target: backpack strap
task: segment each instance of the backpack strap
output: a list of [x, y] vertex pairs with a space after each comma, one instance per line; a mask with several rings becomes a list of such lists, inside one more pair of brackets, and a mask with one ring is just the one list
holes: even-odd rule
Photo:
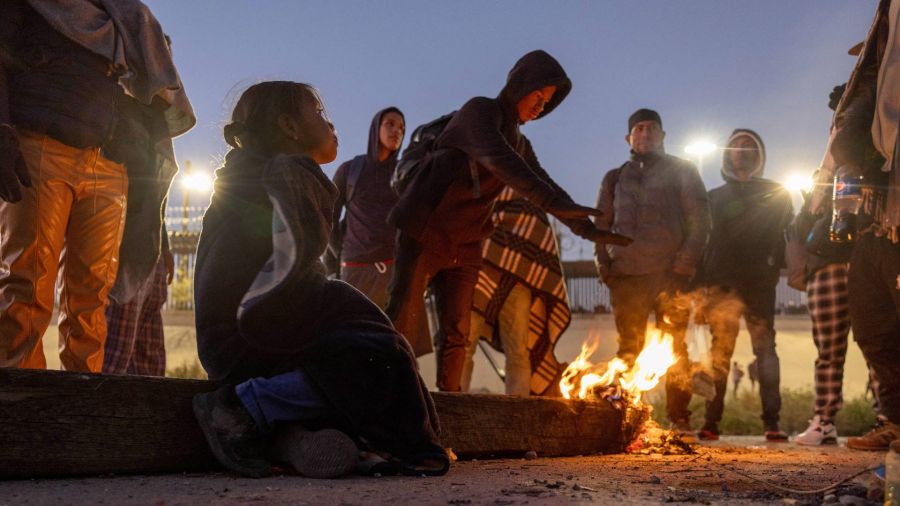
[[348, 203], [352, 200], [356, 185], [359, 180], [362, 170], [365, 164], [366, 155], [357, 155], [351, 162], [346, 182], [345, 193], [346, 191], [346, 203]]

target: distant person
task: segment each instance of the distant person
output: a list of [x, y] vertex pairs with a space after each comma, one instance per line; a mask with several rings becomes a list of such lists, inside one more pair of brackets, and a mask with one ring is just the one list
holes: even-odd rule
[[705, 314], [713, 337], [711, 353], [716, 390], [715, 398], [707, 402], [704, 426], [699, 434], [700, 439], [715, 440], [719, 435], [718, 425], [722, 415], [730, 365], [740, 327], [741, 316], [745, 319], [757, 365], [762, 403], [764, 434], [767, 441], [787, 441], [787, 435], [778, 426], [781, 405], [780, 386], [780, 364], [776, 349], [776, 333], [774, 327], [776, 288], [784, 265], [785, 231], [793, 216], [791, 197], [780, 184], [762, 177], [765, 169], [766, 155], [763, 141], [757, 133], [748, 129], [736, 129], [729, 138], [723, 156], [722, 175], [726, 184], [709, 191], [713, 227], [709, 243], [698, 278], [698, 284], [707, 290]]
[[474, 292], [471, 329], [462, 381], [464, 392], [469, 390], [474, 365], [473, 356], [480, 340], [485, 339], [505, 354], [505, 394], [510, 395], [551, 395], [557, 388], [562, 370], [554, 355], [555, 344], [569, 325], [571, 316], [556, 236], [546, 213], [507, 187], [497, 198], [492, 215], [495, 229], [483, 244], [483, 263]]
[[587, 217], [599, 211], [577, 204], [541, 167], [528, 139], [520, 131], [521, 125], [545, 116], [554, 110], [570, 92], [571, 82], [560, 64], [546, 52], [539, 50], [524, 55], [509, 72], [506, 84], [496, 98], [476, 97], [467, 102], [457, 111], [436, 140], [428, 164], [405, 189], [391, 215], [391, 220], [399, 229], [396, 263], [387, 312], [397, 329], [409, 339], [417, 356], [432, 352], [431, 339], [416, 332], [424, 315], [423, 292], [430, 286], [437, 302], [438, 318], [437, 386], [441, 391], [459, 392], [469, 334], [473, 293], [482, 260], [481, 242], [493, 231], [490, 215], [494, 200], [507, 185], [541, 209], [558, 218], [577, 234], [590, 240], [628, 241], [597, 229]]
[[[837, 444], [838, 435], [834, 421], [838, 412], [843, 406], [842, 390], [850, 324], [848, 280], [849, 262], [852, 252], [852, 244], [838, 244], [831, 241], [828, 234], [832, 221], [832, 207], [827, 200], [816, 215], [810, 212], [810, 200], [806, 194], [803, 205], [791, 225], [792, 232], [807, 238], [806, 283], [809, 313], [812, 323], [812, 335], [817, 351], [814, 378], [815, 392], [814, 415], [807, 429], [794, 438], [794, 442], [805, 445]], [[835, 87], [830, 96], [829, 107], [834, 111], [843, 94], [845, 85]], [[827, 152], [822, 164], [825, 170], [833, 173], [833, 160]], [[870, 368], [870, 381], [877, 383], [874, 373]], [[879, 411], [876, 391], [876, 404], [876, 412]]]
[[174, 260], [169, 244], [167, 232], [164, 225], [161, 233], [162, 241], [162, 251], [153, 272], [129, 303], [121, 304], [112, 299], [106, 310], [108, 333], [104, 348], [103, 373], [151, 376], [165, 376], [166, 366], [165, 334], [161, 310], [167, 301], [168, 285], [172, 283], [174, 272]]
[[105, 312], [109, 297], [127, 304], [152, 273], [160, 254], [160, 231], [163, 201], [177, 168], [170, 139], [189, 130], [196, 121], [172, 59], [168, 41], [153, 13], [138, 0], [49, 2], [6, 0], [0, 3], [0, 199], [0, 352], [0, 367], [46, 368], [41, 340], [50, 323], [59, 278], [59, 352], [61, 367], [69, 371], [100, 372], [104, 362], [104, 345], [107, 335]]
[[733, 386], [733, 394], [735, 398], [738, 396], [739, 387], [745, 373], [738, 362], [734, 361], [732, 365], [732, 369], [731, 374]]
[[756, 392], [756, 385], [759, 381], [758, 362], [755, 358], [754, 360], [749, 363], [747, 367], [748, 378], [751, 383], [751, 390]]
[[438, 439], [439, 423], [430, 394], [419, 376], [414, 356], [408, 344], [374, 303], [344, 282], [327, 279], [320, 259], [328, 244], [337, 190], [318, 165], [333, 161], [337, 153], [337, 136], [316, 90], [309, 85], [280, 81], [259, 83], [244, 91], [223, 134], [231, 149], [218, 173], [210, 206], [204, 217], [195, 270], [195, 296], [198, 354], [210, 378], [225, 385], [214, 391], [194, 397], [194, 411], [214, 455], [227, 468], [245, 476], [262, 477], [271, 473], [269, 446], [274, 446], [273, 459], [288, 464], [305, 476], [327, 478], [340, 476], [355, 470], [360, 449], [381, 454], [397, 463], [379, 471], [416, 475], [446, 473], [450, 462]]
[[337, 169], [333, 181], [338, 189], [338, 198], [335, 205], [334, 228], [327, 255], [333, 259], [331, 269], [342, 280], [356, 287], [379, 307], [384, 308], [388, 298], [388, 284], [392, 275], [395, 255], [396, 229], [387, 223], [387, 217], [390, 210], [397, 202], [397, 196], [389, 185], [404, 136], [405, 124], [403, 113], [395, 107], [389, 107], [376, 113], [370, 127], [367, 153], [344, 163]]
[[900, 75], [898, 71], [900, 46], [897, 34], [900, 29], [900, 1], [881, 0], [877, 6], [872, 27], [860, 51], [859, 58], [836, 110], [828, 151], [834, 162], [830, 169], [826, 166], [819, 172], [817, 189], [813, 194], [812, 213], [817, 214], [830, 197], [825, 190], [834, 177], [834, 172], [840, 167], [854, 176], [862, 176], [861, 204], [856, 221], [856, 236], [848, 274], [849, 310], [853, 335], [878, 378], [881, 413], [886, 419], [864, 436], [848, 438], [847, 447], [859, 450], [886, 451], [892, 442], [900, 438], [900, 370], [897, 366], [897, 358], [900, 354], [900, 227], [900, 168], [895, 155], [898, 151], [898, 127], [900, 115]]
[[595, 257], [600, 278], [608, 286], [619, 340], [618, 357], [632, 365], [644, 345], [650, 313], [655, 313], [656, 326], [673, 337], [676, 362], [666, 374], [667, 413], [673, 427], [689, 441], [695, 441], [690, 425], [691, 374], [685, 338], [690, 312], [690, 301], [682, 295], [695, 273], [709, 235], [710, 221], [706, 190], [695, 166], [688, 161], [666, 154], [664, 147], [665, 133], [660, 115], [651, 109], [639, 109], [629, 117], [625, 139], [631, 149], [631, 160], [605, 174], [599, 193], [597, 207], [604, 213], [596, 221], [598, 226], [634, 238], [634, 243], [627, 246], [609, 244], [596, 246]]

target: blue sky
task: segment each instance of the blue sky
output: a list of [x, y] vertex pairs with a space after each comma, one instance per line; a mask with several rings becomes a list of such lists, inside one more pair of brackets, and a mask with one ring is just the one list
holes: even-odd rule
[[[683, 146], [701, 137], [721, 144], [736, 126], [758, 130], [768, 148], [767, 177], [784, 181], [790, 173], [810, 173], [821, 159], [831, 117], [826, 98], [832, 87], [845, 81], [855, 61], [845, 51], [864, 37], [874, 12], [876, 0], [762, 0], [738, 2], [716, 0], [570, 1], [433, 1], [145, 0], [173, 39], [175, 60], [199, 119], [196, 128], [175, 141], [180, 161], [191, 160], [195, 168], [212, 172], [227, 150], [220, 133], [241, 90], [261, 80], [285, 79], [309, 82], [319, 88], [341, 139], [338, 161], [324, 168], [331, 175], [340, 162], [365, 151], [369, 123], [375, 111], [392, 104], [404, 111], [409, 128], [455, 109], [474, 95], [496, 96], [516, 58], [533, 49], [545, 49], [559, 60], [573, 80], [573, 92], [552, 115], [523, 127], [545, 169], [581, 203], [592, 204], [604, 172], [621, 164], [629, 154], [624, 139], [627, 116], [638, 107], [651, 107], [662, 113], [668, 152], [684, 157]], [[719, 185], [720, 153], [706, 157], [701, 171], [708, 188]], [[565, 256], [587, 255], [590, 249], [574, 247]], [[173, 201], [180, 202], [180, 186], [173, 187]]]

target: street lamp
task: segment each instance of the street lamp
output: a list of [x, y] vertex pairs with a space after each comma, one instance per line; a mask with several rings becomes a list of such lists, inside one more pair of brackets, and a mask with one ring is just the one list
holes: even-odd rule
[[698, 140], [687, 145], [684, 149], [685, 153], [696, 157], [698, 162], [698, 171], [702, 172], [702, 168], [703, 158], [719, 149], [717, 145], [707, 140]]
[[783, 186], [790, 192], [807, 192], [811, 191], [814, 185], [814, 182], [810, 174], [804, 174], [797, 172], [788, 175], [788, 176]]
[[188, 232], [189, 216], [190, 195], [191, 191], [204, 193], [210, 190], [212, 186], [212, 182], [209, 176], [205, 173], [192, 171], [192, 165], [190, 161], [185, 161], [185, 172], [181, 179], [183, 198], [182, 231]]

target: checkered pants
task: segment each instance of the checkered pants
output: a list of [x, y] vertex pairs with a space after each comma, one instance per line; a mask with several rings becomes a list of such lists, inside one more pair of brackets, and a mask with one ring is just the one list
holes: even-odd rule
[[[850, 328], [849, 303], [847, 279], [848, 273], [848, 263], [830, 264], [814, 273], [807, 285], [808, 306], [813, 326], [813, 338], [818, 351], [818, 356], [815, 362], [815, 388], [816, 392], [815, 411], [823, 420], [832, 421], [843, 405], [842, 392], [843, 375]], [[869, 372], [870, 389], [877, 393], [877, 379], [870, 367]]]
[[121, 305], [111, 300], [106, 312], [108, 331], [105, 347], [103, 373], [157, 376], [165, 376], [166, 360], [163, 325], [161, 311], [167, 297], [166, 269], [162, 256], [153, 273], [131, 302]]

